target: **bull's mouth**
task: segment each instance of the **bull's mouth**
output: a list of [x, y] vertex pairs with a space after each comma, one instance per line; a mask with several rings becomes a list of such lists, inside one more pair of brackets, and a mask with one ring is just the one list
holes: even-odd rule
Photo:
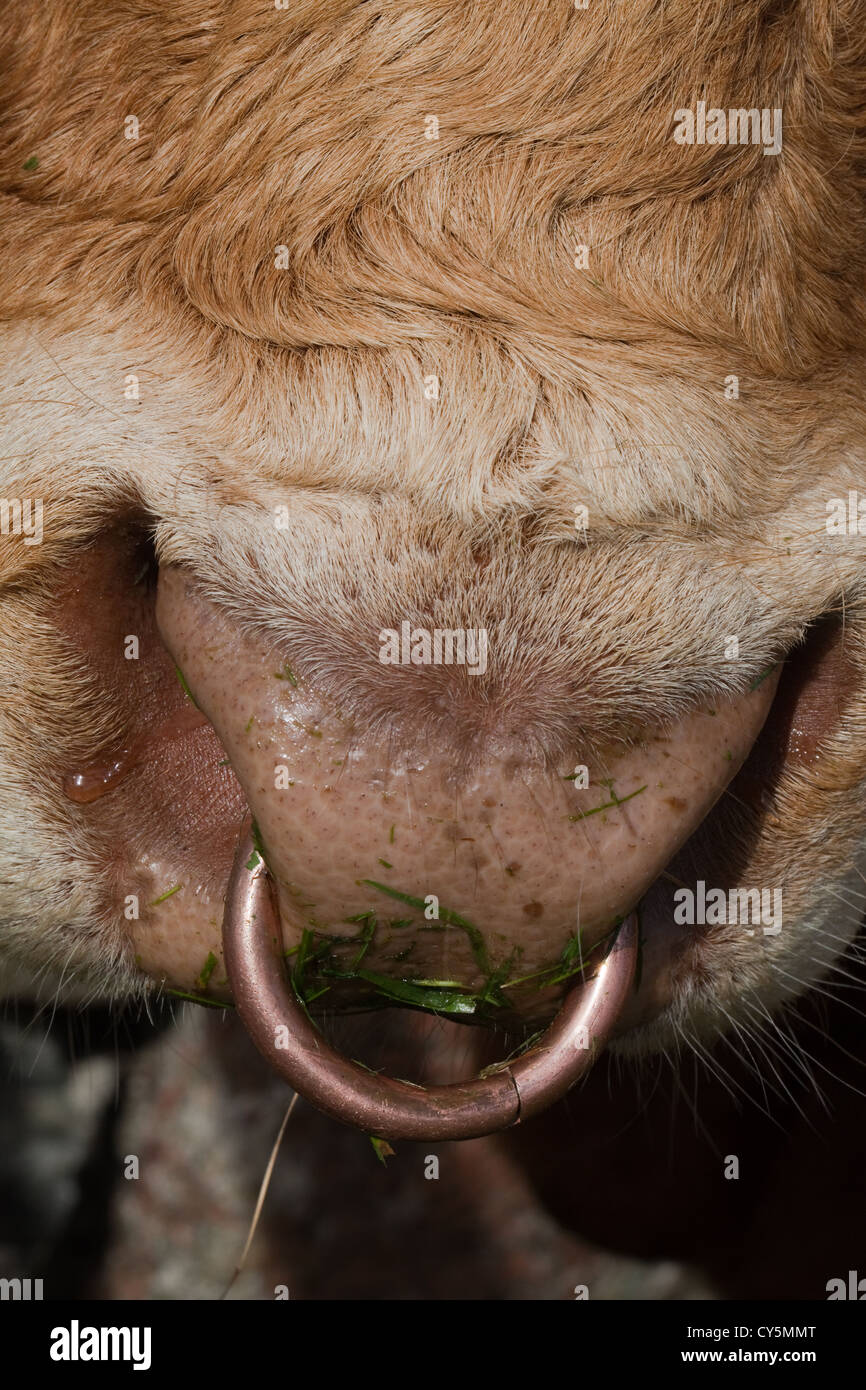
[[[363, 736], [291, 666], [291, 655], [243, 634], [227, 615], [205, 605], [191, 577], [178, 569], [157, 574], [133, 527], [89, 551], [65, 602], [64, 630], [85, 651], [88, 670], [121, 702], [114, 742], [70, 751], [63, 781], [70, 808], [106, 847], [102, 865], [116, 915], [132, 900], [124, 925], [138, 969], [170, 989], [216, 1003], [231, 998], [221, 942], [224, 895], [239, 832], [251, 808], [260, 846], [278, 888], [284, 950], [295, 987], [313, 1013], [404, 1005], [475, 1023], [548, 1023], [569, 987], [589, 979], [630, 912], [641, 923], [638, 977], [618, 1021], [622, 1033], [651, 1020], [668, 1007], [710, 924], [674, 921], [674, 892], [702, 882], [724, 891], [736, 885], [736, 860], [718, 856], [718, 842], [736, 825], [738, 843], [760, 834], [773, 813], [772, 791], [785, 766], [809, 760], [840, 714], [849, 678], [839, 623], [831, 616], [812, 625], [805, 641], [776, 665], [749, 678], [741, 695], [624, 745], [611, 744], [594, 766], [580, 757], [555, 768], [520, 769], [512, 746], [501, 762], [449, 767], [437, 751]], [[138, 659], [126, 656], [131, 632], [140, 636]], [[108, 595], [95, 613], [94, 592]]]

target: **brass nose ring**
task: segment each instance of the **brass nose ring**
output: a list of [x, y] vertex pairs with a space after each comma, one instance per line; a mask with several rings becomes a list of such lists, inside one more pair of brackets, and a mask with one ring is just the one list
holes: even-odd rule
[[227, 891], [223, 923], [223, 943], [228, 976], [238, 1014], [259, 1051], [292, 1088], [326, 1114], [384, 1139], [450, 1140], [478, 1137], [512, 1126], [556, 1102], [589, 1070], [605, 1045], [631, 989], [636, 966], [638, 939], [637, 920], [634, 912], [624, 920], [611, 949], [591, 979], [571, 989], [550, 1026], [532, 1049], [483, 1078], [426, 1088], [370, 1072], [335, 1050], [317, 1030], [286, 980], [283, 967], [280, 923], [273, 883], [263, 859], [255, 853], [248, 822], [242, 830]]

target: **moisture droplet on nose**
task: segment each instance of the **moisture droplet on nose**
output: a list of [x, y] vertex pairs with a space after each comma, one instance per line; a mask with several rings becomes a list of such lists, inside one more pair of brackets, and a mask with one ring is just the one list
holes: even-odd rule
[[69, 773], [64, 776], [62, 784], [64, 795], [71, 801], [77, 804], [88, 804], [97, 800], [109, 792], [123, 780], [139, 760], [132, 757], [132, 750], [126, 748], [121, 750], [119, 757], [111, 762], [93, 764], [80, 771]]
[[138, 766], [144, 761], [148, 752], [155, 744], [176, 738], [206, 724], [208, 719], [196, 706], [189, 704], [182, 707], [156, 726], [143, 734], [131, 744], [120, 749], [116, 757], [93, 763], [80, 770], [67, 773], [62, 779], [62, 789], [67, 799], [77, 804], [90, 804], [112, 791]]

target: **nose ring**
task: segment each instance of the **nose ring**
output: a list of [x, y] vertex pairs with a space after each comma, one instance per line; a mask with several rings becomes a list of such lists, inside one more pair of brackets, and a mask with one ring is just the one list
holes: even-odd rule
[[598, 1058], [625, 1003], [633, 982], [637, 962], [638, 926], [634, 912], [623, 921], [612, 947], [592, 978], [571, 988], [550, 1026], [531, 1049], [483, 1077], [450, 1084], [424, 1087], [370, 1072], [335, 1050], [316, 1028], [285, 977], [279, 914], [273, 882], [263, 859], [255, 853], [248, 821], [242, 830], [227, 891], [223, 923], [224, 955], [237, 1013], [258, 1050], [294, 1090], [331, 1117], [383, 1139], [455, 1140], [477, 1137], [513, 1126], [561, 1099]]

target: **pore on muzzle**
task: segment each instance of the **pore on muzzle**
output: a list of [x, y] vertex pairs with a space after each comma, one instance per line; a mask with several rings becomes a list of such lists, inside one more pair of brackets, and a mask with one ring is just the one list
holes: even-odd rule
[[281, 951], [281, 931], [273, 884], [265, 862], [255, 849], [249, 819], [242, 829], [227, 892], [223, 923], [223, 943], [228, 976], [238, 1014], [259, 1051], [294, 1090], [327, 1115], [383, 1139], [453, 1140], [477, 1137], [513, 1126], [561, 1099], [597, 1060], [627, 1000], [635, 975], [639, 927], [634, 912], [625, 918], [606, 957], [593, 977], [571, 989], [551, 1025], [532, 1049], [481, 1077], [447, 1085], [423, 1087], [369, 1072], [331, 1047], [315, 1026], [286, 978]]

